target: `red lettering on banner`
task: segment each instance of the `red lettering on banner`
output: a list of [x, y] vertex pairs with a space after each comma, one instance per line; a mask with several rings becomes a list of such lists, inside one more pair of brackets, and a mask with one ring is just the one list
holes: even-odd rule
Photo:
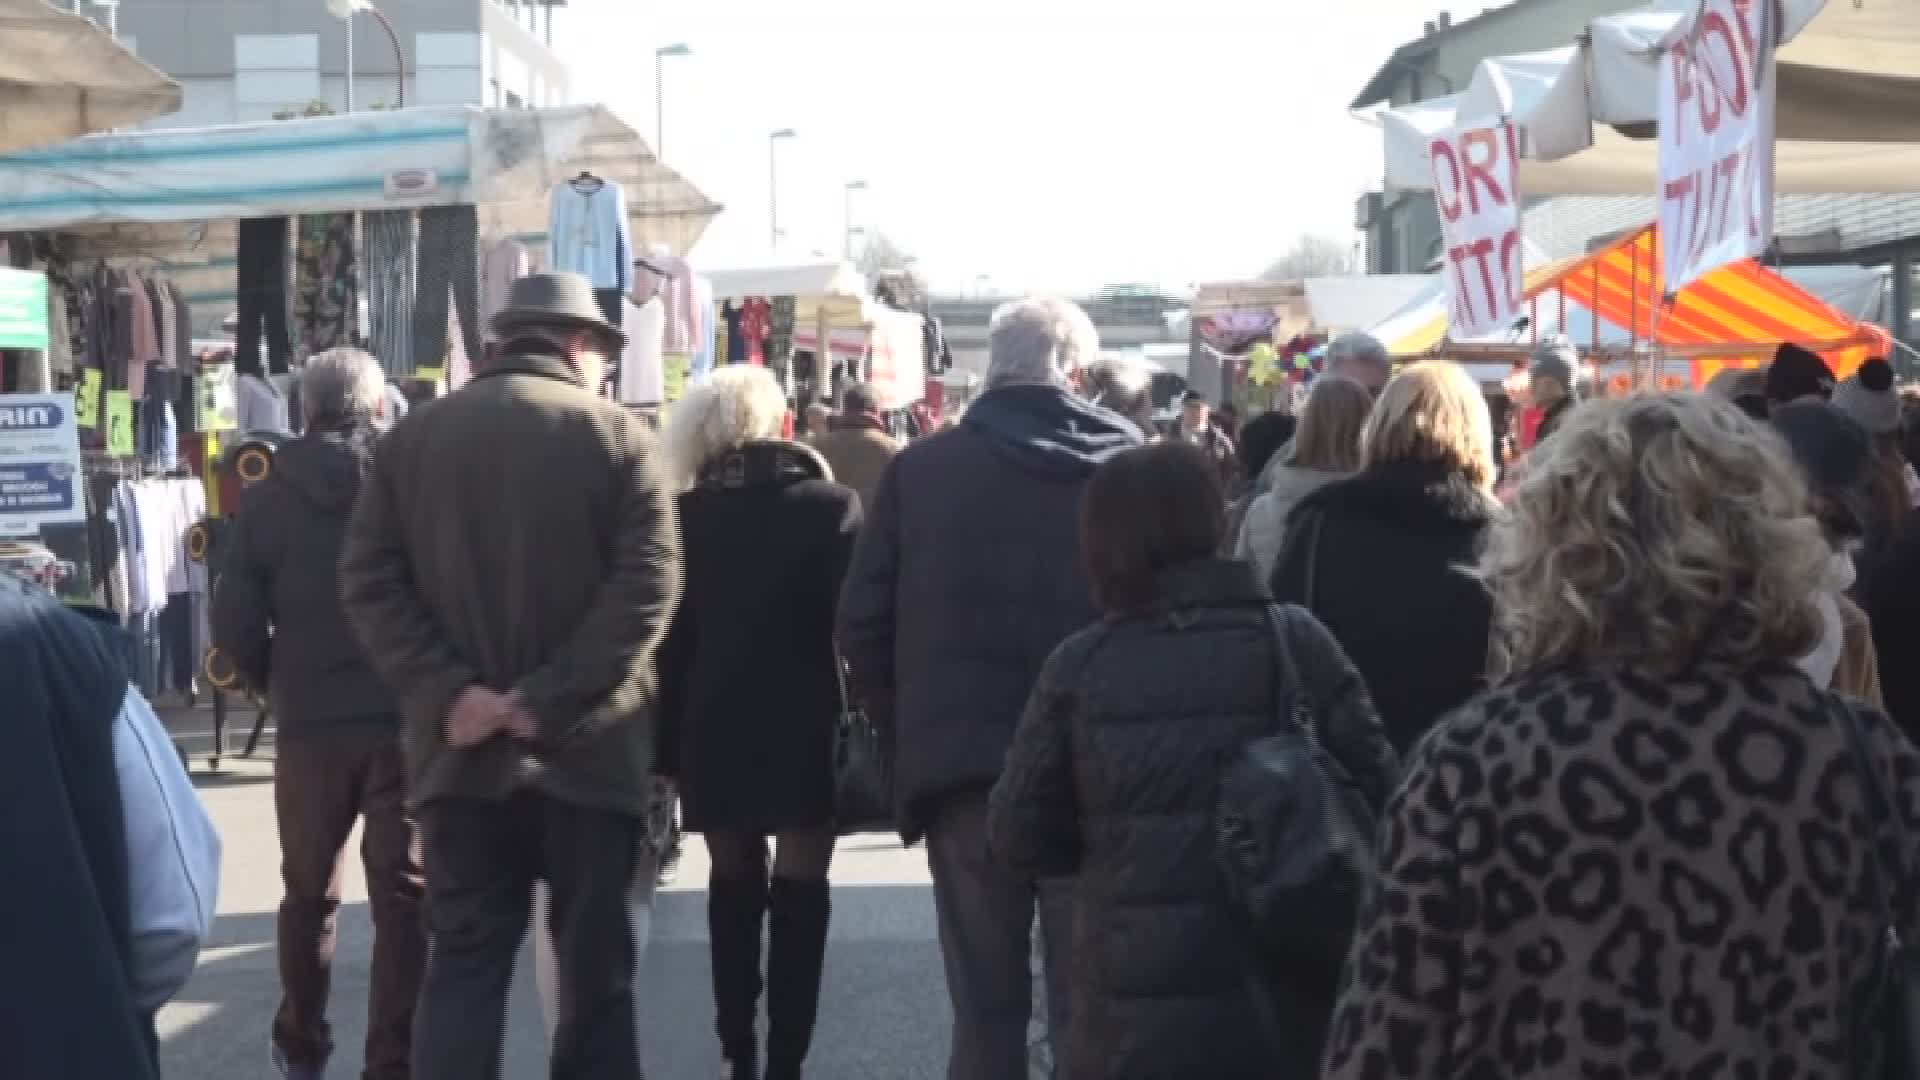
[[1439, 178], [1439, 164], [1444, 159], [1449, 175], [1449, 183], [1435, 183], [1436, 201], [1441, 212], [1448, 222], [1458, 221], [1463, 209], [1458, 192], [1462, 177], [1459, 159], [1449, 139], [1436, 139], [1431, 142], [1429, 150], [1435, 164], [1436, 182]]
[[1465, 189], [1472, 211], [1477, 214], [1483, 210], [1477, 192], [1483, 186], [1494, 206], [1506, 206], [1507, 200], [1506, 193], [1492, 171], [1503, 163], [1500, 145], [1491, 129], [1480, 128], [1469, 131], [1461, 137], [1460, 155], [1464, 159]]

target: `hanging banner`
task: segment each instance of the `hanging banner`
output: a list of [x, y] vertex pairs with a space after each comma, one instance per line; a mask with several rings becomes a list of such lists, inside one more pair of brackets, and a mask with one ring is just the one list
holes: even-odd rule
[[48, 348], [50, 333], [48, 280], [43, 273], [0, 267], [0, 349], [14, 349], [44, 351]]
[[1434, 137], [1429, 144], [1434, 189], [1446, 250], [1443, 274], [1450, 301], [1449, 334], [1455, 341], [1507, 333], [1522, 315], [1523, 272], [1518, 183], [1519, 138], [1515, 126], [1504, 119], [1464, 125]]
[[44, 525], [85, 523], [85, 504], [80, 496], [81, 457], [72, 394], [0, 395], [0, 537], [34, 534]]
[[1774, 124], [1775, 79], [1773, 5], [1765, 0], [1703, 0], [1700, 10], [1665, 42], [1660, 71], [1658, 131], [1659, 226], [1662, 242], [1665, 289], [1670, 295], [1721, 265], [1765, 254], [1773, 237]]

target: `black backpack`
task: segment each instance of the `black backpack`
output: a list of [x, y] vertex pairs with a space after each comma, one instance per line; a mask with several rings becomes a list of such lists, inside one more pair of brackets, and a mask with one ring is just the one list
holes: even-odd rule
[[1215, 854], [1230, 900], [1266, 970], [1286, 969], [1303, 976], [1316, 969], [1336, 974], [1344, 958], [1357, 911], [1375, 874], [1376, 811], [1350, 772], [1320, 740], [1315, 689], [1303, 680], [1287, 646], [1294, 608], [1268, 606], [1266, 615], [1273, 639], [1277, 703], [1282, 715], [1282, 730], [1249, 743], [1230, 766], [1219, 784], [1215, 816]]

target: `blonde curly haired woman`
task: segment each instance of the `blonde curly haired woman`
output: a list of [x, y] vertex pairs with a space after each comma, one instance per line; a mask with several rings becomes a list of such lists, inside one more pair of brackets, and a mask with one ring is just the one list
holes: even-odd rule
[[1689, 393], [1586, 403], [1539, 449], [1506, 517], [1495, 522], [1480, 570], [1495, 602], [1498, 684], [1438, 724], [1416, 751], [1382, 821], [1379, 877], [1359, 921], [1325, 1059], [1327, 1080], [1434, 1080], [1486, 1076], [1525, 1080], [1618, 1074], [1626, 1061], [1638, 1075], [1872, 1077], [1893, 1021], [1879, 1009], [1886, 931], [1916, 929], [1909, 871], [1920, 863], [1920, 756], [1879, 712], [1818, 687], [1796, 664], [1821, 631], [1811, 589], [1832, 555], [1780, 440], [1729, 403]]

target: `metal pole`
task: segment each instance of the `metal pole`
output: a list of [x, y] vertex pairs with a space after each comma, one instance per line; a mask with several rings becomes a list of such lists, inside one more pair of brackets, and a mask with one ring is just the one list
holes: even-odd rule
[[654, 149], [656, 161], [664, 162], [664, 54], [657, 49], [655, 54], [656, 68], [656, 139]]
[[356, 72], [354, 19], [350, 16], [343, 21], [346, 34], [345, 73], [345, 91], [344, 98], [345, 112], [350, 113], [355, 111], [355, 90]]
[[370, 6], [365, 10], [377, 20], [388, 36], [395, 55], [397, 78], [397, 94], [396, 107], [404, 108], [406, 103], [406, 65], [400, 40], [390, 20], [379, 8]]

